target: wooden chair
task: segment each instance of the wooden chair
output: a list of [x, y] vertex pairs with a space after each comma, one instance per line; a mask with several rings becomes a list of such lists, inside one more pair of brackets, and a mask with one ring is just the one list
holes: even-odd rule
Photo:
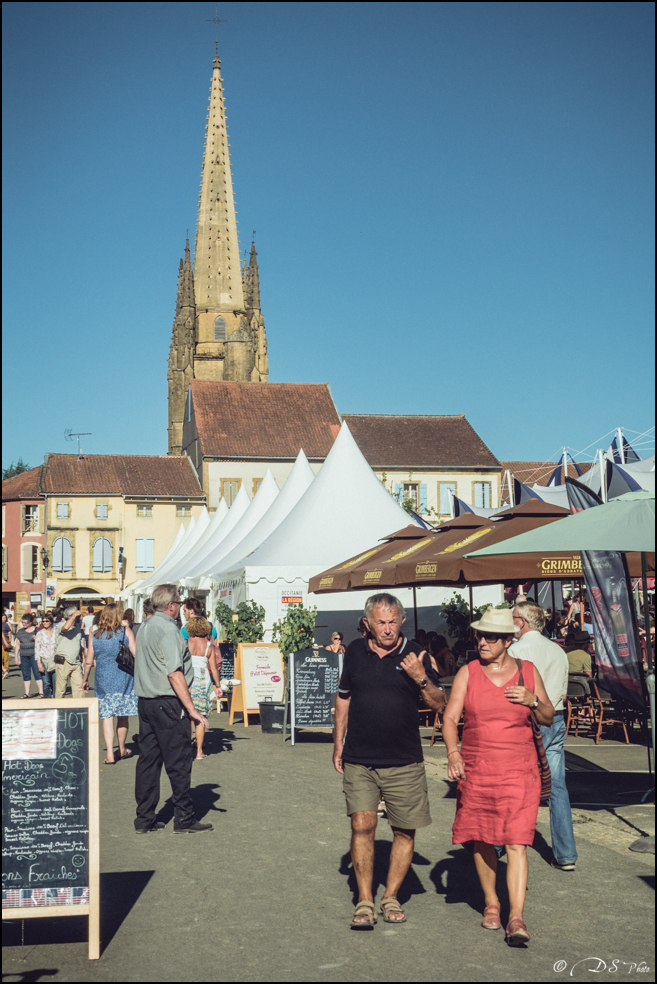
[[596, 682], [591, 679], [590, 684], [597, 713], [597, 729], [595, 743], [599, 743], [603, 727], [610, 725], [621, 725], [625, 736], [625, 742], [629, 745], [629, 740], [622, 705], [611, 693], [598, 686]]
[[567, 721], [566, 736], [568, 736], [571, 722], [575, 724], [575, 736], [578, 737], [578, 731], [580, 724], [586, 723], [592, 730], [596, 725], [596, 713], [592, 701], [589, 683], [590, 678], [579, 674], [569, 674], [566, 702], [567, 712]]

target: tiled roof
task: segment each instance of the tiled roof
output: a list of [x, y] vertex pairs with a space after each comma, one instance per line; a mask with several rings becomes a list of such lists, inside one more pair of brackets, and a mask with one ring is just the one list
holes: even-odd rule
[[79, 459], [77, 455], [49, 454], [47, 463], [43, 467], [43, 490], [48, 494], [112, 494], [156, 497], [161, 496], [202, 497], [203, 493], [191, 460], [183, 456], [86, 455]]
[[266, 383], [262, 384], [223, 381], [219, 382], [195, 380], [190, 383], [196, 424], [203, 456], [226, 458], [295, 458], [302, 447], [308, 459], [325, 459], [340, 429], [340, 419], [327, 384]]
[[[532, 485], [546, 485], [557, 466], [558, 462], [522, 461], [500, 461], [504, 473], [508, 470], [512, 473], [514, 477], [525, 484]], [[567, 476], [573, 478], [577, 478], [577, 473], [572, 463], [568, 461], [567, 468]], [[580, 463], [579, 466], [582, 472], [586, 472], [592, 467], [592, 463]]]
[[442, 416], [361, 415], [346, 414], [342, 417], [347, 423], [353, 436], [368, 462], [374, 468], [400, 467], [404, 468], [423, 467], [490, 467], [499, 468], [499, 463], [463, 415]]
[[40, 480], [41, 466], [28, 470], [2, 482], [2, 497], [3, 501], [37, 498], [41, 495], [39, 480]]

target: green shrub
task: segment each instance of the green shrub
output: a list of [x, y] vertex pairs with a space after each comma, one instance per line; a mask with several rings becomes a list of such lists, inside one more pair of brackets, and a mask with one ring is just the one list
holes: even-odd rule
[[264, 632], [265, 609], [253, 601], [240, 603], [235, 610], [222, 602], [218, 603], [215, 609], [215, 614], [222, 627], [222, 636], [226, 641], [234, 644], [243, 643], [253, 643], [262, 641]]
[[293, 653], [311, 647], [313, 643], [313, 635], [315, 626], [317, 611], [316, 607], [312, 609], [305, 609], [300, 603], [289, 607], [284, 619], [274, 623], [272, 641], [277, 642], [285, 660]]

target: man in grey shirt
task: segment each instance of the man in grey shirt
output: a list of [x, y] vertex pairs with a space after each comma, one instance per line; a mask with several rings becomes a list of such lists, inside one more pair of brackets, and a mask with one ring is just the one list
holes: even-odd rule
[[137, 804], [135, 827], [136, 833], [150, 833], [161, 829], [166, 825], [156, 820], [155, 814], [160, 794], [160, 776], [163, 763], [171, 784], [174, 809], [174, 833], [194, 833], [212, 829], [212, 824], [203, 824], [195, 820], [190, 792], [192, 761], [190, 719], [208, 729], [208, 721], [194, 707], [189, 691], [193, 676], [193, 666], [186, 644], [176, 624], [181, 602], [177, 588], [170, 583], [155, 587], [151, 600], [156, 613], [141, 625], [136, 645], [134, 685], [138, 700], [139, 728], [139, 756], [136, 769], [135, 793]]

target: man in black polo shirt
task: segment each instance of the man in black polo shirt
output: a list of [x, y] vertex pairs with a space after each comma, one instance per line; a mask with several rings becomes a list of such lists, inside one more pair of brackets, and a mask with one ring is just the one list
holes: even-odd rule
[[365, 606], [364, 618], [370, 637], [353, 641], [346, 650], [335, 710], [333, 767], [341, 774], [352, 828], [351, 855], [359, 891], [359, 899], [351, 925], [355, 929], [372, 929], [376, 921], [372, 889], [377, 806], [380, 798], [385, 799], [386, 809], [394, 836], [386, 886], [380, 908], [384, 921], [398, 923], [407, 919], [396, 897], [413, 857], [415, 829], [431, 824], [417, 710], [422, 705], [441, 711], [445, 705], [444, 695], [426, 654], [416, 642], [408, 642], [400, 632], [405, 616], [403, 605], [393, 595], [382, 593], [370, 597]]

